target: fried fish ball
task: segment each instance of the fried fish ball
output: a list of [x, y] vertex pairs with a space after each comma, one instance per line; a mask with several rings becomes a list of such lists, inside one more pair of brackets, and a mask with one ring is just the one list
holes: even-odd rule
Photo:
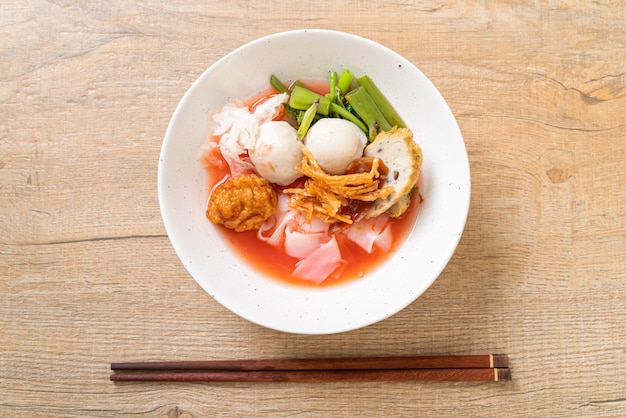
[[366, 218], [375, 217], [385, 212], [394, 217], [398, 217], [407, 210], [410, 204], [410, 193], [416, 185], [421, 174], [422, 156], [422, 151], [420, 147], [413, 139], [413, 133], [407, 128], [400, 128], [394, 127], [389, 131], [379, 133], [373, 142], [364, 149], [364, 157], [377, 157], [383, 160], [389, 171], [385, 181], [382, 186], [392, 188], [392, 192], [384, 198], [376, 200], [366, 214]]
[[238, 232], [257, 229], [276, 211], [277, 203], [277, 195], [272, 185], [266, 180], [255, 174], [244, 174], [236, 177], [232, 177], [216, 187], [209, 198], [206, 215], [211, 222], [223, 225]]

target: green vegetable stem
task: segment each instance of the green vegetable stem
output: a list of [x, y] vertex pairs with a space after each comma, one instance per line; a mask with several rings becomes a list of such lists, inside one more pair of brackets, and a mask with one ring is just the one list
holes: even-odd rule
[[[380, 110], [382, 114], [392, 127], [395, 126], [402, 128], [406, 127], [405, 123], [384, 95], [374, 83], [369, 76], [365, 75], [357, 78], [357, 83], [366, 90], [369, 95]], [[383, 127], [380, 128], [387, 131]]]
[[297, 131], [297, 135], [298, 139], [302, 140], [305, 136], [313, 121], [316, 115], [318, 106], [318, 101], [314, 101], [304, 113], [300, 122], [299, 127]]
[[331, 102], [335, 102], [336, 100], [337, 94], [337, 74], [335, 71], [331, 71], [330, 76], [330, 86], [328, 96]]
[[337, 83], [342, 95], [345, 95], [348, 91], [354, 78], [353, 72], [352, 74], [350, 70], [344, 69], [341, 74]]
[[387, 131], [393, 127], [368, 93], [362, 86], [360, 86], [346, 94], [345, 99], [352, 107], [356, 113], [365, 123], [368, 127], [368, 130], [370, 134], [370, 140], [373, 140], [372, 135], [373, 131], [377, 133], [378, 130]]
[[337, 115], [342, 118], [350, 121], [359, 127], [363, 132], [368, 133], [369, 132], [368, 128], [363, 122], [363, 121], [344, 107], [339, 105], [335, 103], [331, 103], [330, 110]]
[[354, 75], [349, 69], [343, 69], [340, 75], [334, 71], [330, 71], [329, 82], [329, 94], [321, 95], [311, 90], [297, 79], [287, 87], [273, 74], [270, 79], [270, 85], [280, 93], [289, 93], [289, 101], [284, 105], [288, 112], [296, 116], [296, 122], [298, 126], [298, 138], [302, 139], [316, 120], [325, 117], [339, 117], [350, 121], [356, 125], [369, 136], [371, 142], [380, 131], [389, 131], [393, 126], [406, 127], [404, 122], [370, 77], [366, 75], [356, 78], [357, 87], [351, 90], [352, 84], [355, 79]]
[[288, 93], [288, 90], [278, 78], [273, 74], [272, 74], [270, 79], [270, 83], [272, 87], [278, 91], [280, 93]]
[[317, 113], [328, 117], [331, 102], [329, 98], [318, 94], [306, 88], [299, 85], [297, 85], [292, 88], [289, 102], [289, 106], [295, 109], [302, 110], [307, 110], [315, 102], [317, 102]]

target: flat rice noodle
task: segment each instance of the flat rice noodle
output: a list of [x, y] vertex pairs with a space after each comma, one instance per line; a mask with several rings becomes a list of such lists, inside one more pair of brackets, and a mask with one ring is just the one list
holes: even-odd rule
[[331, 225], [327, 223], [316, 217], [312, 218], [311, 222], [309, 223], [306, 222], [306, 214], [299, 212], [302, 215], [300, 220], [301, 224], [300, 228], [302, 231], [310, 233], [319, 233], [323, 232], [327, 234]]
[[333, 236], [330, 240], [321, 246], [306, 258], [298, 262], [292, 276], [319, 284], [325, 280], [340, 266], [346, 262], [342, 260], [340, 251], [335, 237]]
[[299, 259], [292, 275], [298, 278], [320, 284], [343, 263], [338, 245], [335, 237], [328, 238], [329, 224], [315, 218], [311, 223], [306, 222], [306, 215], [288, 206], [289, 197], [284, 194], [279, 194], [276, 212], [264, 222], [257, 232], [257, 236], [260, 240], [279, 248], [284, 242], [284, 250], [288, 256]]
[[360, 220], [349, 228], [345, 233], [348, 238], [359, 246], [368, 253], [372, 253], [375, 247], [387, 252], [391, 248], [392, 240], [391, 228], [389, 226], [389, 216], [385, 214], [372, 218]]
[[286, 228], [291, 224], [297, 224], [297, 218], [300, 213], [296, 210], [289, 208], [288, 203], [288, 198], [286, 195], [279, 193], [278, 198], [277, 208], [276, 212], [263, 223], [257, 232], [258, 239], [276, 247], [280, 246], [283, 242], [285, 235]]
[[330, 225], [314, 217], [311, 223], [306, 223], [306, 217], [302, 212], [298, 211], [298, 215], [294, 218], [295, 222], [290, 223], [285, 229], [285, 251], [289, 256], [300, 259], [303, 259], [309, 256], [318, 248], [329, 240], [328, 230]]
[[292, 229], [290, 224], [285, 231], [285, 252], [291, 257], [300, 259], [304, 259], [311, 255], [316, 250], [328, 240], [328, 236], [326, 232], [316, 233], [308, 233]]

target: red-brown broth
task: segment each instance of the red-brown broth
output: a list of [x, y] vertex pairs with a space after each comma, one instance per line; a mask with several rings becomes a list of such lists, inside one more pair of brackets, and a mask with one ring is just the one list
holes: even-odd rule
[[330, 286], [360, 278], [380, 267], [396, 253], [399, 248], [406, 239], [412, 228], [418, 213], [418, 202], [419, 196], [415, 193], [410, 208], [401, 218], [390, 221], [390, 225], [393, 238], [392, 247], [387, 253], [375, 248], [371, 255], [341, 234], [338, 235], [338, 244], [346, 264], [319, 285], [293, 277], [292, 273], [298, 260], [287, 255], [284, 251], [259, 240], [256, 231], [235, 232], [220, 225], [217, 229], [233, 251], [256, 270], [267, 276], [292, 284], [317, 287], [322, 286]]

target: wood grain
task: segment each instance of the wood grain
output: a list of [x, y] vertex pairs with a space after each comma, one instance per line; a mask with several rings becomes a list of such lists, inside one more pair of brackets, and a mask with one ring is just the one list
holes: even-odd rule
[[[626, 3], [622, 1], [575, 2], [473, 1], [215, 2], [7, 1], [0, 13], [0, 416], [22, 417], [117, 416], [176, 417], [233, 416], [626, 416], [626, 280]], [[417, 65], [437, 86], [455, 114], [467, 145], [472, 170], [472, 200], [466, 229], [453, 259], [433, 286], [409, 307], [383, 322], [349, 333], [326, 336], [289, 335], [260, 328], [227, 311], [198, 287], [179, 262], [162, 227], [156, 192], [156, 171], [162, 138], [173, 111], [187, 88], [207, 67], [229, 51], [259, 36], [301, 27], [339, 29], [386, 44]], [[111, 361], [164, 359], [340, 357], [486, 353], [507, 352], [514, 380], [502, 384], [397, 382], [299, 384], [199, 383], [154, 383], [117, 385], [109, 381]], [[562, 372], [547, 376], [548, 368]]]

